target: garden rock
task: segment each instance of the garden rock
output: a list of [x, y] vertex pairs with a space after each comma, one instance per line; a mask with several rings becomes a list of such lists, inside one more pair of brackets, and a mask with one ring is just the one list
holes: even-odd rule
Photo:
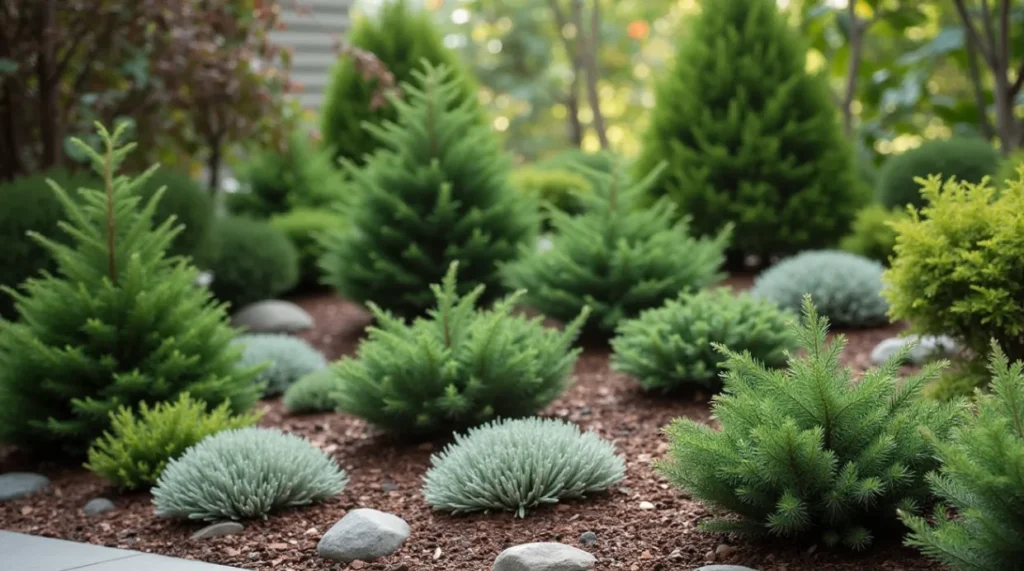
[[409, 536], [411, 532], [409, 525], [402, 519], [391, 514], [372, 509], [360, 508], [349, 512], [323, 535], [317, 547], [317, 551], [320, 556], [330, 560], [348, 563], [356, 560], [371, 561], [395, 553]]
[[49, 486], [49, 479], [39, 474], [29, 473], [11, 472], [13, 473], [0, 474], [0, 501], [12, 500], [35, 493]]
[[232, 326], [244, 329], [251, 333], [294, 333], [313, 328], [314, 324], [312, 317], [304, 310], [294, 303], [278, 300], [266, 300], [247, 305], [231, 316]]
[[709, 566], [704, 566], [697, 569], [694, 571], [757, 571], [746, 566], [726, 565], [707, 565]]
[[595, 532], [591, 531], [585, 531], [580, 535], [579, 539], [579, 543], [587, 547], [594, 546], [597, 542], [597, 536]]
[[87, 515], [92, 516], [97, 515], [114, 510], [115, 506], [113, 502], [107, 498], [97, 497], [99, 498], [94, 498], [87, 502], [83, 508], [83, 512]]
[[492, 571], [586, 571], [592, 569], [596, 562], [595, 557], [587, 552], [568, 545], [557, 543], [530, 543], [512, 547], [503, 551], [495, 560]]
[[200, 529], [191, 536], [192, 540], [207, 539], [229, 535], [239, 534], [244, 530], [244, 526], [240, 523], [232, 521], [225, 521], [212, 524]]
[[908, 362], [917, 365], [923, 364], [930, 359], [956, 353], [959, 349], [955, 340], [946, 335], [936, 336], [930, 336], [909, 335], [905, 337], [894, 337], [885, 339], [875, 346], [871, 353], [870, 357], [872, 364], [877, 365], [883, 364], [907, 344], [916, 341], [917, 345], [908, 353]]

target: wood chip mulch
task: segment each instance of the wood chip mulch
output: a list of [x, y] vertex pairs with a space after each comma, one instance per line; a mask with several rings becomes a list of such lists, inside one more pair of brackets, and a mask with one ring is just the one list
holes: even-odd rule
[[[696, 524], [709, 515], [700, 503], [682, 495], [653, 470], [652, 463], [665, 455], [668, 447], [660, 429], [677, 416], [709, 421], [708, 394], [672, 399], [644, 396], [630, 379], [609, 370], [607, 349], [589, 347], [576, 366], [574, 386], [543, 414], [570, 420], [613, 441], [627, 460], [627, 479], [606, 494], [534, 510], [521, 520], [509, 514], [450, 516], [430, 511], [419, 491], [431, 454], [440, 450], [444, 442], [407, 446], [376, 436], [362, 421], [340, 414], [288, 417], [278, 401], [266, 401], [262, 424], [301, 434], [339, 460], [352, 478], [342, 495], [323, 504], [273, 515], [266, 521], [247, 522], [241, 535], [194, 541], [188, 537], [203, 524], [172, 522], [154, 518], [148, 493], [122, 495], [84, 469], [33, 464], [15, 453], [0, 451], [0, 471], [38, 471], [52, 478], [52, 487], [44, 493], [0, 504], [0, 529], [119, 547], [257, 570], [322, 570], [359, 569], [389, 571], [489, 571], [494, 558], [505, 548], [525, 542], [556, 541], [580, 547], [578, 537], [588, 530], [597, 534], [597, 544], [586, 548], [598, 558], [598, 570], [655, 571], [687, 571], [712, 562], [743, 565], [764, 571], [826, 570], [936, 570], [941, 568], [899, 544], [899, 537], [879, 538], [869, 553], [858, 555], [817, 545], [796, 545], [787, 541], [760, 542], [728, 539], [699, 532]], [[315, 547], [321, 535], [350, 509], [370, 507], [399, 515], [412, 525], [412, 536], [397, 554], [375, 562], [340, 565], [317, 558]], [[317, 328], [302, 335], [332, 359], [352, 352], [370, 318], [362, 309], [324, 294], [299, 300], [315, 317]], [[867, 366], [869, 350], [879, 341], [900, 331], [898, 325], [876, 330], [849, 333], [845, 360], [859, 369]], [[89, 518], [80, 511], [87, 501], [98, 496], [113, 499], [117, 510]], [[654, 505], [653, 509], [640, 508], [644, 501]]]

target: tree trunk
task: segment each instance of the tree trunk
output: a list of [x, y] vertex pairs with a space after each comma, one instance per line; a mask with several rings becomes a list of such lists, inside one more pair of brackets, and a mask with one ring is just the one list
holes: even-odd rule
[[38, 89], [42, 153], [39, 168], [44, 169], [59, 165], [62, 161], [63, 132], [59, 119], [59, 98], [56, 69], [56, 54], [54, 46], [54, 35], [56, 31], [55, 12], [56, 0], [43, 0], [38, 6], [40, 12], [38, 33], [42, 48], [38, 56], [36, 70]]
[[209, 139], [210, 155], [207, 162], [208, 176], [208, 185], [211, 196], [216, 196], [219, 191], [220, 177], [220, 171], [222, 159], [222, 136], [216, 135]]
[[856, 90], [857, 80], [861, 62], [863, 47], [863, 38], [862, 33], [866, 31], [866, 26], [858, 17], [855, 10], [856, 2], [851, 0], [848, 4], [850, 56], [845, 83], [845, 90], [841, 104], [844, 132], [847, 138], [852, 140], [854, 133], [852, 105]]
[[600, 98], [598, 89], [599, 69], [597, 57], [600, 33], [600, 0], [593, 0], [589, 37], [583, 31], [580, 25], [577, 38], [580, 45], [578, 51], [584, 54], [584, 62], [586, 69], [586, 86], [589, 104], [593, 114], [593, 125], [598, 137], [602, 149], [606, 149], [610, 146], [607, 137], [605, 122], [600, 105]]
[[[569, 22], [567, 17], [559, 4], [559, 0], [549, 0], [549, 5], [552, 11], [558, 30], [558, 35], [561, 39], [572, 67], [572, 76], [566, 101], [569, 138], [573, 145], [578, 148], [582, 146], [583, 130], [579, 117], [579, 80], [582, 69], [582, 62], [578, 47], [578, 41], [581, 30], [577, 27], [576, 45], [565, 36], [564, 32]], [[580, 0], [572, 0], [575, 22]]]

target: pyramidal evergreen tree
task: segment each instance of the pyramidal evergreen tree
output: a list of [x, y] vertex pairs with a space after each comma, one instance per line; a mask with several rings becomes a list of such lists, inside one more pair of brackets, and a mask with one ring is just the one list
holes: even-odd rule
[[749, 254], [764, 258], [832, 244], [846, 233], [857, 209], [867, 198], [855, 181], [852, 152], [844, 140], [826, 80], [805, 72], [806, 51], [798, 34], [790, 28], [773, 0], [718, 0], [702, 3], [702, 13], [693, 17], [678, 49], [673, 67], [656, 86], [656, 102], [649, 129], [643, 140], [643, 151], [635, 166], [644, 174], [662, 160], [670, 165], [651, 190], [654, 196], [668, 195], [679, 204], [681, 212], [692, 216], [695, 232], [711, 235], [730, 222], [736, 224], [729, 257], [733, 266]]
[[498, 266], [515, 258], [521, 245], [534, 243], [539, 220], [537, 206], [512, 187], [508, 181], [511, 164], [490, 128], [480, 121], [474, 101], [459, 102], [461, 85], [449, 69], [424, 62], [424, 69], [414, 72], [415, 82], [404, 84], [405, 99], [391, 98], [398, 114], [397, 121], [367, 127], [383, 147], [362, 167], [346, 162], [354, 204], [349, 211], [350, 227], [327, 238], [321, 264], [325, 283], [336, 288], [341, 295], [361, 303], [374, 302], [377, 306], [403, 317], [420, 316], [435, 303], [430, 284], [441, 283], [451, 262], [460, 262], [459, 295], [464, 295], [483, 284], [486, 288], [484, 303], [501, 297], [503, 291]]
[[381, 145], [380, 141], [364, 129], [364, 123], [377, 124], [395, 120], [398, 111], [385, 95], [389, 92], [401, 97], [400, 85], [414, 80], [414, 72], [420, 69], [423, 59], [436, 66], [443, 65], [450, 69], [457, 86], [457, 96], [453, 98], [453, 105], [476, 100], [477, 88], [469, 73], [462, 67], [457, 54], [444, 46], [441, 35], [425, 10], [412, 8], [407, 0], [389, 0], [380, 7], [375, 17], [364, 17], [355, 22], [348, 39], [348, 49], [344, 50], [331, 72], [321, 116], [321, 131], [324, 143], [336, 159], [344, 158], [360, 165]]
[[136, 191], [157, 167], [134, 179], [115, 174], [134, 144], [121, 145], [122, 127], [112, 133], [97, 125], [104, 147], [100, 153], [81, 141], [73, 141], [90, 158], [105, 187], [101, 190], [80, 189], [78, 198], [72, 199], [63, 188], [51, 183], [64, 206], [67, 218], [59, 227], [72, 238], [66, 243], [34, 235], [56, 260], [56, 271], [29, 279], [19, 291], [5, 290], [14, 297], [19, 320], [0, 324], [0, 440], [41, 454], [49, 452], [79, 455], [110, 426], [110, 414], [122, 406], [130, 408], [172, 400], [184, 391], [213, 408], [226, 402], [233, 413], [246, 412], [258, 397], [260, 389], [254, 379], [255, 370], [235, 369], [241, 349], [229, 347], [234, 335], [222, 306], [216, 305], [205, 289], [194, 286], [198, 271], [183, 258], [167, 256], [167, 249], [180, 230], [170, 217], [154, 228], [151, 223], [162, 190], [143, 204]]
[[683, 293], [694, 292], [719, 281], [723, 276], [719, 271], [729, 237], [729, 227], [720, 230], [714, 238], [696, 238], [690, 235], [689, 219], [676, 217], [673, 203], [663, 200], [649, 208], [641, 207], [639, 197], [660, 171], [656, 170], [635, 184], [617, 164], [610, 173], [587, 170], [596, 183], [592, 191], [579, 197], [583, 205], [583, 214], [575, 216], [549, 207], [554, 233], [550, 248], [539, 252], [533, 244], [525, 246], [522, 257], [505, 268], [507, 281], [513, 288], [526, 290], [524, 298], [527, 304], [547, 316], [566, 322], [574, 318], [585, 307], [591, 307], [591, 315], [584, 332], [592, 337], [607, 337], [613, 333], [618, 324]]

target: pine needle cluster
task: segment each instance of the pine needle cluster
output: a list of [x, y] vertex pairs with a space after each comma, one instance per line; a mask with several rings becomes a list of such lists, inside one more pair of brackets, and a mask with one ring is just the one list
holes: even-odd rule
[[687, 419], [678, 419], [666, 430], [671, 442], [670, 457], [658, 467], [672, 482], [713, 509], [739, 516], [708, 521], [702, 525], [708, 531], [746, 533], [822, 541], [827, 545], [839, 544], [854, 549], [866, 549], [875, 535], [891, 530], [899, 534], [898, 508], [913, 514], [929, 499], [924, 475], [938, 465], [931, 442], [921, 432], [923, 426], [939, 439], [946, 437], [960, 417], [960, 404], [941, 404], [920, 398], [921, 389], [943, 365], [927, 365], [921, 374], [898, 380], [898, 368], [909, 348], [854, 382], [851, 368], [839, 365], [845, 338], [827, 341], [828, 321], [819, 315], [808, 297], [803, 306], [805, 326], [793, 325], [805, 355], [790, 357], [788, 369], [770, 370], [750, 357], [721, 348], [726, 357], [723, 395], [716, 397], [712, 411], [722, 426], [720, 431]]

